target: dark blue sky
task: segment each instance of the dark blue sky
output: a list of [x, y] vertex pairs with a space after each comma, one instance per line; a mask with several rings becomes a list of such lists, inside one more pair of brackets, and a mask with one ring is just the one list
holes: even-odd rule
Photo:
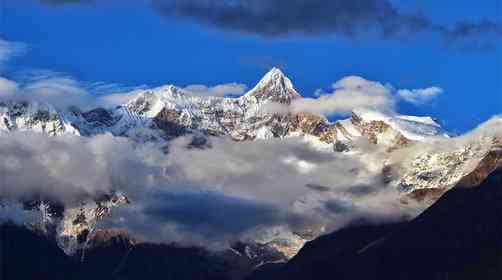
[[[29, 69], [46, 69], [65, 73], [83, 81], [99, 81], [134, 86], [144, 84], [154, 86], [170, 83], [182, 86], [195, 83], [210, 85], [232, 82], [244, 83], [252, 87], [271, 66], [281, 66], [304, 96], [312, 95], [316, 89], [326, 87], [346, 75], [358, 75], [368, 79], [392, 84], [395, 88], [422, 88], [432, 86], [440, 86], [446, 91], [431, 104], [417, 107], [409, 104], [400, 104], [399, 111], [403, 113], [432, 116], [442, 120], [447, 128], [459, 132], [470, 129], [491, 116], [502, 112], [502, 99], [499, 38], [495, 39], [496, 47], [489, 50], [472, 49], [456, 45], [446, 46], [440, 35], [430, 32], [420, 32], [397, 38], [384, 39], [380, 36], [368, 35], [349, 38], [332, 33], [297, 35], [282, 37], [258, 35], [182, 17], [162, 16], [147, 0], [133, 3], [85, 4], [54, 6], [28, 1], [1, 1], [0, 38], [27, 43], [30, 49], [26, 54], [11, 61], [8, 71], [10, 75]], [[447, 26], [463, 20], [477, 22], [485, 18], [498, 21], [501, 13], [501, 0], [467, 1], [419, 1], [404, 0], [395, 5], [400, 11], [426, 15], [432, 22]]]

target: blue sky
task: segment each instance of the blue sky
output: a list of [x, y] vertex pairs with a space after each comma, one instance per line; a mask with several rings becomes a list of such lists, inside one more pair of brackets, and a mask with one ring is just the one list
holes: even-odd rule
[[[496, 47], [489, 50], [466, 49], [462, 46], [445, 46], [439, 35], [424, 31], [401, 38], [384, 39], [379, 36], [368, 35], [349, 38], [336, 34], [294, 35], [279, 38], [227, 29], [182, 17], [163, 16], [147, 1], [101, 4], [81, 4], [57, 6], [41, 4], [30, 0], [1, 2], [0, 38], [27, 43], [29, 51], [10, 62], [6, 71], [11, 77], [30, 69], [44, 69], [64, 73], [83, 81], [117, 83], [128, 86], [146, 85], [155, 86], [170, 83], [182, 86], [193, 84], [213, 85], [232, 82], [245, 83], [251, 88], [271, 66], [280, 66], [293, 81], [303, 96], [310, 96], [319, 88], [327, 88], [334, 82], [347, 75], [358, 75], [367, 79], [391, 84], [397, 88], [421, 88], [437, 86], [445, 91], [431, 103], [419, 106], [403, 103], [399, 103], [399, 112], [409, 114], [430, 115], [442, 121], [447, 128], [459, 133], [471, 129], [491, 116], [502, 112], [502, 99], [499, 38], [496, 39]], [[475, 3], [467, 0], [456, 1], [454, 6], [443, 1], [405, 1], [392, 1], [400, 11], [425, 15], [435, 23], [447, 26], [463, 20], [477, 22], [486, 18], [497, 21], [500, 16], [500, 0], [486, 0]]]

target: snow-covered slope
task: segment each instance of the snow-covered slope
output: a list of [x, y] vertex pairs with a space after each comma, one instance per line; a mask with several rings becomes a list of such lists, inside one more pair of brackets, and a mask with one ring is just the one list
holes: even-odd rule
[[444, 129], [442, 129], [440, 125], [430, 117], [424, 117], [410, 116], [395, 114], [386, 114], [382, 112], [358, 109], [353, 113], [366, 122], [383, 122], [389, 125], [393, 129], [400, 133], [409, 140], [421, 141], [431, 137], [438, 137], [436, 136], [448, 137], [448, 135]]
[[30, 102], [20, 101], [5, 101], [0, 103], [0, 131], [7, 132], [16, 130], [19, 131], [31, 131], [56, 136], [67, 134], [80, 135], [80, 132], [71, 124], [71, 120], [67, 118], [64, 112], [57, 109], [49, 104], [44, 104], [34, 101]]

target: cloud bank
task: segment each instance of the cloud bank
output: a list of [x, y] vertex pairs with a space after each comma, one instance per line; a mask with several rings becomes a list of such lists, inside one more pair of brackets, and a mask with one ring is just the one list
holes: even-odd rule
[[[187, 149], [188, 144], [193, 140], [186, 137], [179, 138], [169, 144], [169, 154], [164, 154], [159, 147], [146, 145], [136, 146], [124, 138], [105, 135], [88, 138], [72, 136], [52, 137], [31, 133], [0, 134], [0, 175], [2, 179], [0, 197], [18, 200], [42, 199], [58, 202], [74, 208], [79, 202], [89, 200], [111, 192], [120, 192], [127, 195], [132, 204], [116, 210], [103, 227], [123, 227], [142, 240], [158, 242], [176, 242], [189, 245], [220, 246], [252, 236], [258, 238], [271, 228], [284, 228], [294, 231], [323, 227], [335, 228], [364, 217], [374, 219], [393, 219], [408, 211], [395, 206], [397, 191], [384, 186], [381, 176], [376, 171], [378, 166], [369, 168], [366, 162], [381, 162], [367, 157], [380, 157], [380, 152], [365, 153], [366, 159], [351, 158], [342, 154], [321, 152], [296, 139], [237, 143], [229, 139], [211, 138], [207, 149]], [[311, 188], [306, 185], [323, 185], [322, 196], [318, 188]], [[19, 220], [18, 211], [14, 211], [13, 218]], [[358, 193], [352, 190], [355, 185], [360, 186]]]
[[[151, 212], [147, 206], [138, 213], [129, 213], [121, 220], [126, 221], [132, 216], [158, 220], [168, 217], [169, 221], [156, 224], [152, 237], [151, 224], [147, 230], [142, 228], [142, 218], [130, 228], [149, 239], [156, 239], [155, 232], [169, 232], [161, 238], [174, 238], [181, 243], [189, 241], [198, 244], [227, 242], [245, 238], [249, 236], [267, 241], [267, 231], [273, 228], [285, 228], [295, 232], [301, 232], [322, 227], [332, 229], [343, 226], [356, 219], [366, 218], [379, 221], [395, 219], [411, 210], [401, 208], [397, 204], [398, 191], [386, 187], [380, 174], [383, 152], [368, 143], [360, 145], [369, 148], [363, 158], [351, 157], [343, 154], [318, 151], [299, 139], [268, 140], [239, 143], [229, 139], [211, 138], [207, 149], [186, 149], [190, 139], [180, 138], [170, 143], [168, 157], [173, 183], [170, 188], [177, 186], [182, 190], [183, 195], [175, 197], [178, 202], [167, 203], [159, 202]], [[322, 193], [308, 185], [324, 186]], [[361, 187], [359, 193], [352, 189], [356, 185]], [[170, 194], [164, 197], [169, 201], [174, 199]], [[372, 167], [368, 162], [375, 163]]]
[[25, 81], [16, 81], [8, 79], [4, 77], [0, 77], [0, 101], [10, 100], [27, 101], [32, 101], [50, 104], [60, 109], [64, 109], [70, 106], [78, 106], [85, 110], [99, 106], [101, 102], [98, 98], [90, 93], [82, 82], [67, 76], [56, 73], [46, 72], [48, 73], [39, 73], [34, 75], [30, 75]]
[[102, 135], [90, 138], [84, 138], [73, 136], [50, 137], [40, 134], [15, 132], [0, 134], [0, 154], [3, 159], [0, 165], [0, 176], [2, 180], [0, 191], [0, 197], [8, 197], [22, 199], [44, 198], [70, 205], [79, 201], [96, 197], [104, 193], [109, 193], [114, 190], [121, 190], [130, 192], [134, 190], [138, 191], [154, 183], [160, 171], [160, 167], [149, 163], [147, 158], [142, 156], [140, 150], [134, 149], [132, 144], [127, 139], [114, 137], [110, 135]]

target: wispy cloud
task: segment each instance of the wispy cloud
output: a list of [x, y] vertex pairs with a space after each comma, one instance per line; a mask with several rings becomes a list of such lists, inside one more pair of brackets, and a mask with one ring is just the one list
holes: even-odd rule
[[6, 62], [14, 56], [21, 54], [25, 51], [26, 51], [27, 47], [25, 44], [17, 42], [7, 41], [0, 38], [0, 67]]
[[430, 88], [418, 89], [411, 89], [413, 90], [404, 89], [400, 90], [396, 93], [400, 96], [399, 97], [408, 102], [412, 103], [416, 105], [420, 105], [425, 104], [431, 101], [445, 91], [442, 88], [438, 87], [428, 87]]

